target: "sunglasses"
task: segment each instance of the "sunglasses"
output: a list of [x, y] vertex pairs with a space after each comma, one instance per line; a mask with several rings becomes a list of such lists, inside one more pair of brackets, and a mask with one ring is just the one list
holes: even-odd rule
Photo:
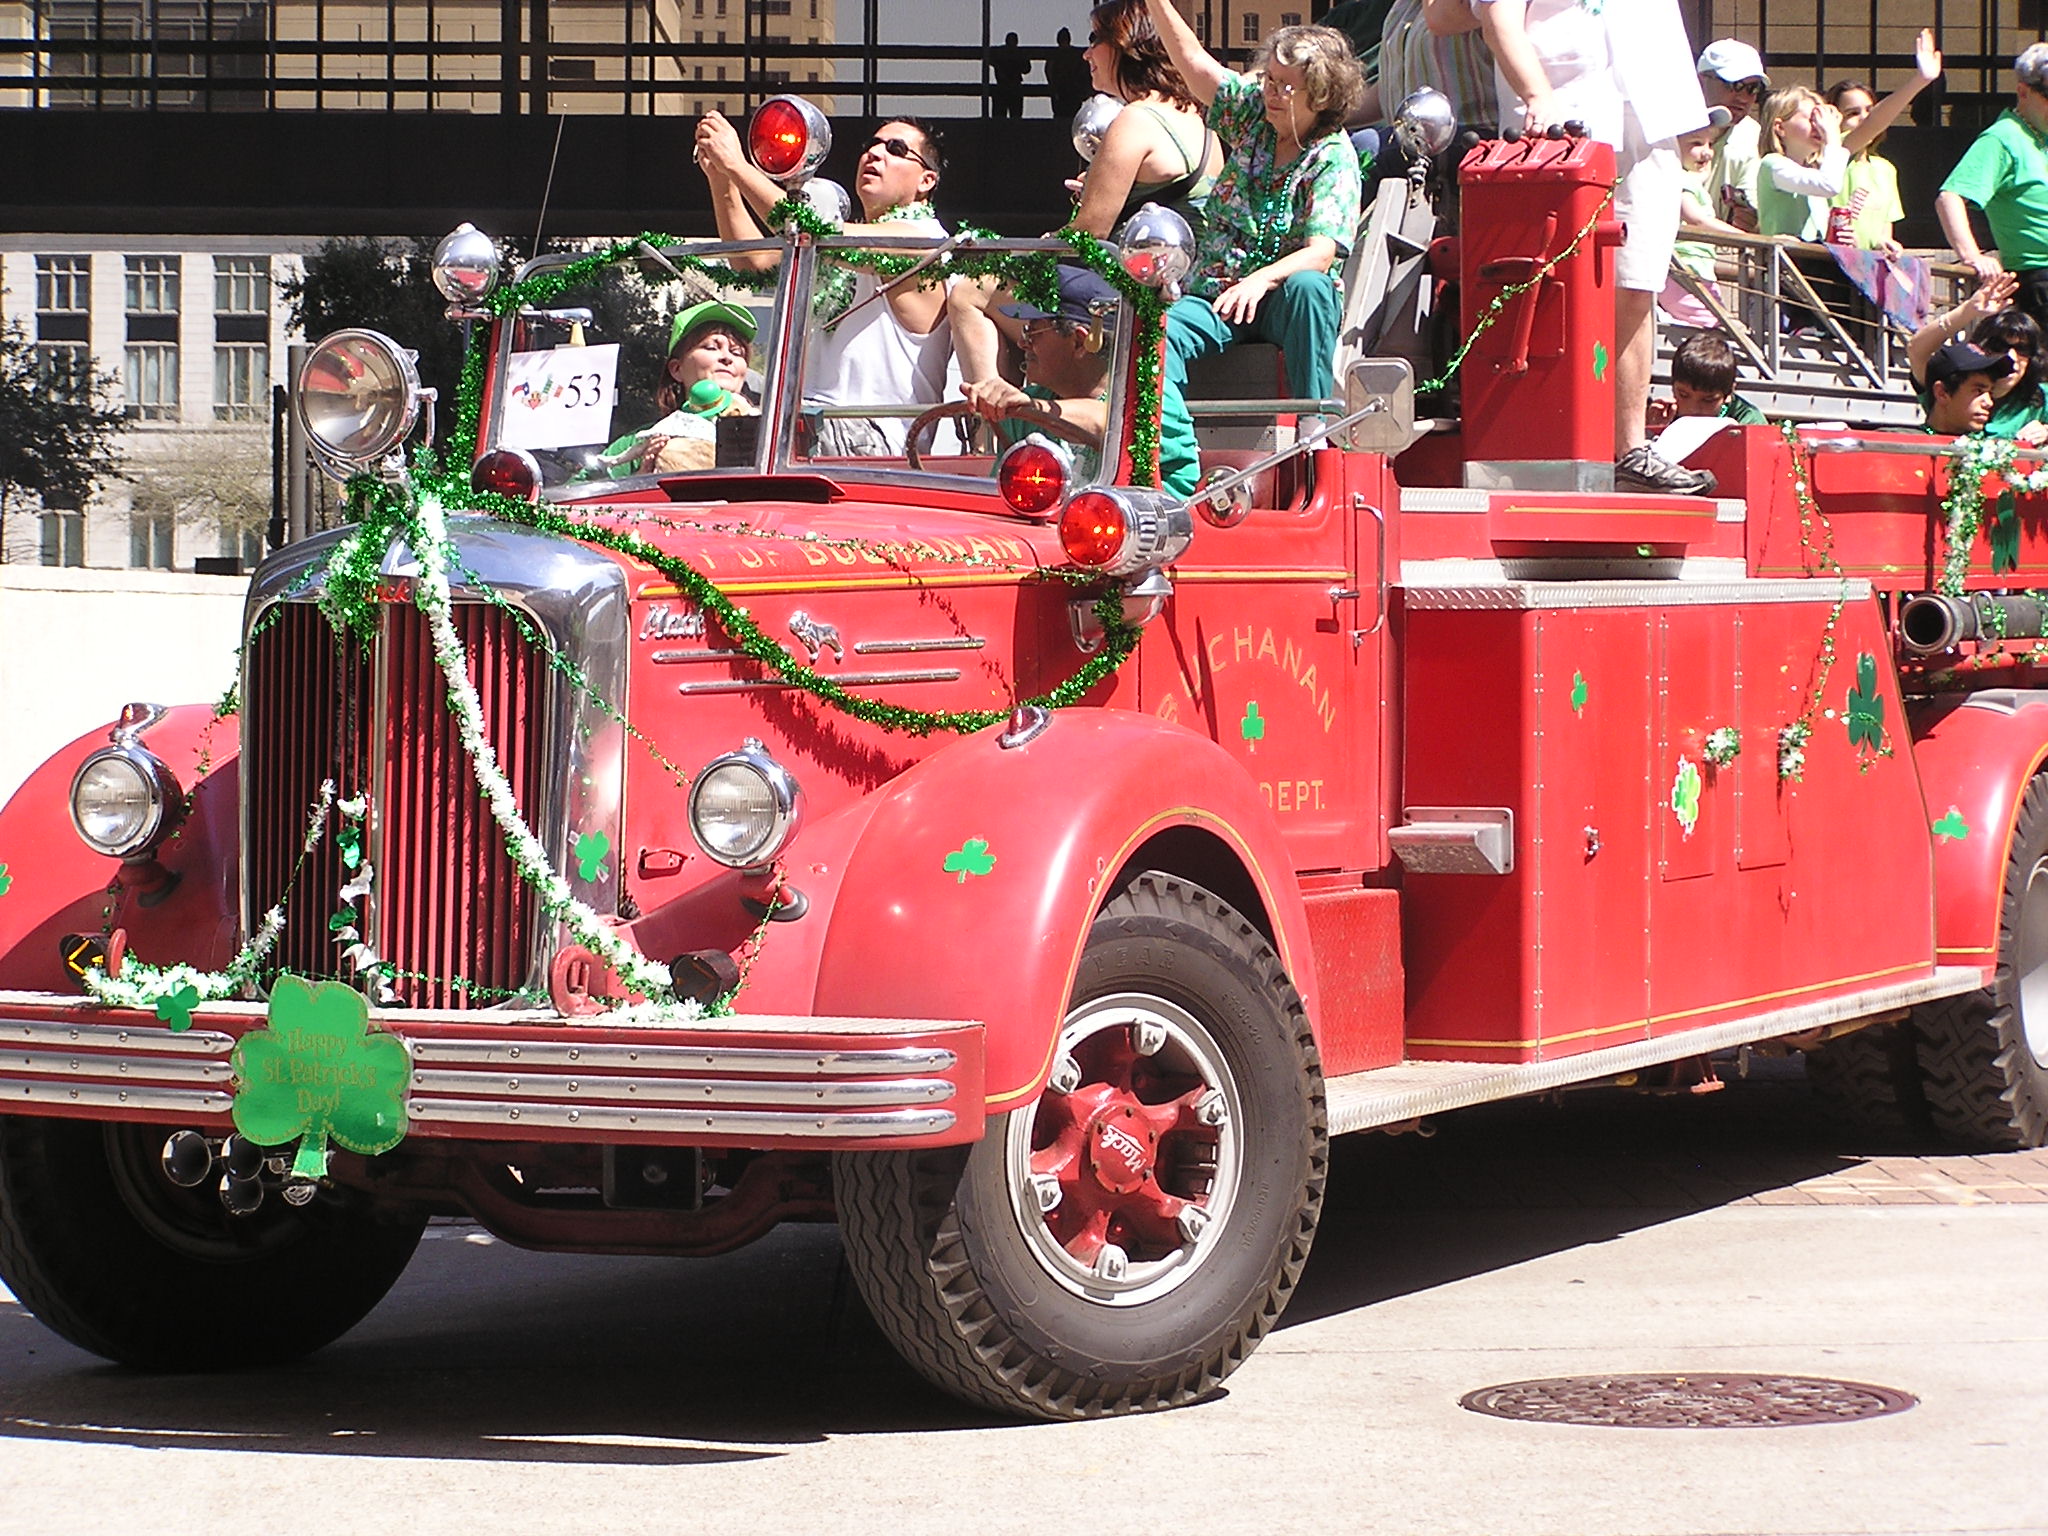
[[1750, 79], [1734, 83], [1729, 86], [1729, 90], [1754, 95], [1761, 95], [1767, 90], [1767, 82], [1760, 79]]
[[933, 169], [928, 160], [918, 153], [901, 137], [876, 137], [863, 146], [862, 154], [879, 146], [887, 155], [895, 158], [911, 160], [927, 170]]

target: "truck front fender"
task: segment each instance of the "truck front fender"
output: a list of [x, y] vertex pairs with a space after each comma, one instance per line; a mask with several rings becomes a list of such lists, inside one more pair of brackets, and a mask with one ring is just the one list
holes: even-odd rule
[[1932, 704], [1915, 724], [1915, 756], [1932, 825], [1937, 957], [1940, 963], [1981, 967], [1988, 975], [1996, 963], [2003, 882], [2020, 800], [2028, 782], [2048, 758], [2048, 690], [1995, 690], [1971, 695], [1947, 707]]
[[80, 984], [63, 966], [62, 939], [124, 927], [134, 954], [155, 964], [186, 963], [211, 970], [231, 959], [239, 917], [235, 862], [238, 845], [238, 737], [234, 717], [218, 717], [209, 705], [172, 708], [141, 740], [169, 768], [189, 798], [183, 825], [159, 851], [158, 860], [177, 882], [146, 905], [138, 897], [109, 889], [121, 865], [82, 844], [69, 813], [70, 786], [81, 763], [108, 742], [110, 726], [78, 737], [44, 761], [0, 811], [0, 989], [77, 992]]
[[1006, 751], [995, 729], [965, 738], [926, 759], [890, 783], [848, 860], [821, 950], [813, 1008], [824, 1015], [977, 1019], [985, 1023], [989, 1108], [998, 1113], [1030, 1098], [1044, 1082], [1091, 922], [1133, 856], [1167, 834], [1210, 839], [1264, 906], [1244, 916], [1267, 930], [1313, 1021], [1315, 980], [1305, 910], [1278, 827], [1254, 784], [1215, 742], [1149, 716], [1117, 710], [1057, 713], [1042, 736]]

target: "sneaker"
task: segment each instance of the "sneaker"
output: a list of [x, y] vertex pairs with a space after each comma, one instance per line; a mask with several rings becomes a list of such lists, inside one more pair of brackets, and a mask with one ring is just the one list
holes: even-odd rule
[[1661, 457], [1645, 444], [1631, 449], [1617, 461], [1615, 469], [1616, 490], [1680, 495], [1707, 496], [1714, 492], [1717, 482], [1712, 472], [1683, 468]]

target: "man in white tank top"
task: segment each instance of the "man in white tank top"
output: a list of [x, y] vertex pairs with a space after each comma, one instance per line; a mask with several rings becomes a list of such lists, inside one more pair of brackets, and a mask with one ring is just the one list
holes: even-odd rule
[[[802, 389], [806, 405], [935, 404], [946, 398], [950, 379], [957, 376], [945, 306], [946, 286], [903, 283], [872, 303], [879, 282], [872, 273], [843, 270], [836, 284], [822, 271]], [[845, 226], [846, 234], [946, 235], [928, 201], [943, 167], [933, 130], [918, 120], [899, 118], [883, 123], [859, 155], [854, 188], [867, 222]], [[761, 238], [759, 220], [785, 195], [783, 189], [747, 161], [735, 129], [715, 111], [701, 119], [696, 132], [697, 158], [707, 174], [720, 237], [731, 241]], [[902, 454], [908, 421], [888, 418], [836, 418], [823, 421], [811, 452], [830, 456]]]

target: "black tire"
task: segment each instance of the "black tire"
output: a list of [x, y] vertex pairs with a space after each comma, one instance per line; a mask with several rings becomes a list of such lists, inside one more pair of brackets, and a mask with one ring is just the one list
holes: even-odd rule
[[1857, 1130], [1892, 1136], [1923, 1136], [1931, 1124], [1918, 1064], [1915, 1032], [1910, 1021], [1874, 1025], [1837, 1038], [1803, 1055], [1807, 1080], [1824, 1113], [1837, 1122]]
[[248, 1367], [296, 1358], [330, 1342], [358, 1322], [392, 1288], [418, 1244], [424, 1217], [370, 1211], [344, 1190], [295, 1209], [273, 1193], [251, 1216], [230, 1216], [212, 1186], [182, 1190], [164, 1177], [157, 1161], [168, 1127], [15, 1117], [0, 1119], [0, 1277], [46, 1326], [84, 1350], [135, 1368], [178, 1371]]
[[[1067, 1086], [992, 1122], [979, 1144], [931, 1151], [840, 1154], [834, 1161], [839, 1214], [850, 1270], [880, 1329], [914, 1368], [943, 1390], [1004, 1414], [1063, 1420], [1163, 1409], [1199, 1400], [1240, 1364], [1280, 1316], [1310, 1250], [1328, 1173], [1328, 1135], [1320, 1064], [1301, 1002], [1265, 937], [1217, 896], [1162, 874], [1146, 873], [1106, 905], [1090, 931], [1054, 1072]], [[1067, 1155], [1072, 1179], [1042, 1170]], [[1048, 1206], [1039, 1197], [1048, 1180], [1061, 1191]]]
[[1924, 1006], [1913, 1017], [1927, 1105], [1939, 1133], [1960, 1145], [1985, 1150], [2032, 1148], [2048, 1143], [2048, 775], [2038, 775], [2027, 784], [2015, 823], [2001, 901], [1998, 963], [1992, 987]]

